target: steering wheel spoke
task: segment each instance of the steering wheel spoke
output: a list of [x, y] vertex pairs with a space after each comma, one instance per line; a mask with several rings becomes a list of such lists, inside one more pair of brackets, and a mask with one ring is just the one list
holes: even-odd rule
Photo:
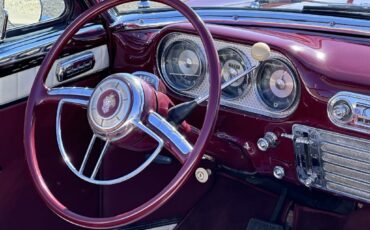
[[190, 144], [182, 134], [163, 117], [157, 113], [151, 112], [148, 116], [147, 121], [148, 125], [151, 129], [151, 131], [156, 133], [156, 135], [160, 137], [164, 142], [164, 147], [183, 165], [187, 159], [188, 155], [190, 154], [193, 149], [192, 145]]
[[47, 90], [45, 94], [41, 97], [38, 103], [38, 105], [48, 103], [58, 102], [59, 103], [62, 101], [67, 102], [71, 104], [81, 105], [85, 105], [87, 106], [89, 100], [93, 92], [93, 89], [89, 88], [77, 87], [63, 87], [61, 88], [52, 88]]
[[[113, 78], [106, 80], [105, 91], [96, 94], [97, 100], [92, 104], [92, 94], [93, 90], [81, 88], [61, 88], [49, 89], [45, 87], [45, 81], [55, 61], [60, 55], [64, 47], [78, 30], [85, 24], [111, 8], [124, 3], [133, 2], [133, 0], [107, 0], [101, 1], [84, 12], [72, 22], [54, 44], [45, 58], [34, 81], [27, 104], [24, 126], [25, 150], [29, 169], [38, 191], [51, 210], [64, 219], [79, 226], [97, 229], [109, 229], [123, 226], [141, 219], [158, 209], [176, 193], [193, 174], [194, 168], [201, 160], [215, 125], [221, 94], [221, 73], [218, 55], [212, 36], [199, 16], [182, 1], [160, 0], [154, 1], [165, 4], [177, 10], [187, 18], [200, 37], [204, 46], [210, 79], [210, 92], [209, 101], [203, 124], [198, 138], [193, 148], [178, 131], [174, 128], [164, 119], [156, 113], [146, 114], [155, 107], [153, 99], [149, 89], [144, 85], [145, 89], [138, 90], [140, 81], [131, 78], [130, 84], [120, 81], [116, 82]], [[143, 171], [158, 155], [164, 147], [170, 150], [183, 164], [176, 176], [157, 194], [146, 202], [128, 211], [109, 217], [90, 217], [74, 212], [60, 202], [49, 189], [40, 169], [35, 141], [36, 115], [36, 107], [41, 104], [49, 104], [58, 103], [56, 127], [58, 146], [69, 169], [77, 176], [90, 183], [100, 185], [112, 185], [128, 180]], [[118, 178], [107, 180], [92, 179], [92, 175], [86, 176], [79, 171], [84, 172], [84, 165], [77, 168], [72, 164], [64, 147], [61, 135], [61, 128], [60, 115], [64, 103], [74, 104], [84, 107], [88, 106], [87, 111], [89, 115], [94, 114], [88, 109], [96, 110], [101, 119], [90, 120], [90, 125], [98, 135], [103, 132], [108, 133], [113, 129], [108, 138], [119, 135], [123, 137], [131, 131], [131, 127], [125, 126], [134, 124], [140, 129], [150, 135], [158, 142], [158, 146], [146, 161], [133, 171], [128, 174]], [[94, 171], [99, 171], [102, 162], [107, 155], [107, 151], [103, 149], [100, 156], [101, 160], [96, 162]], [[87, 147], [84, 158], [88, 161], [94, 143], [90, 143], [91, 147]], [[152, 106], [144, 107], [145, 103], [153, 102]], [[107, 149], [110, 143], [105, 143]], [[97, 141], [94, 136], [92, 142]], [[102, 120], [107, 123], [98, 123]], [[144, 116], [147, 120], [141, 120]], [[98, 105], [94, 107], [89, 105]]]

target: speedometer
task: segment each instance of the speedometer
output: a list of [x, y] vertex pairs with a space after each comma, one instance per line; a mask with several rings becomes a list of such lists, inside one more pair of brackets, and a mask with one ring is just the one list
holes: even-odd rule
[[[250, 64], [242, 53], [242, 52], [232, 48], [223, 48], [218, 53], [222, 70], [222, 83], [226, 82], [233, 78], [238, 76], [244, 72], [248, 68], [250, 68]], [[224, 98], [229, 99], [234, 99], [239, 97], [243, 95], [247, 90], [249, 83], [249, 76], [240, 79], [233, 83], [229, 86], [223, 90], [222, 94]]]
[[197, 44], [190, 40], [180, 40], [170, 44], [169, 46], [165, 48], [164, 53], [161, 60], [161, 71], [165, 79], [169, 86], [179, 91], [185, 90], [189, 90], [197, 86], [204, 80], [206, 72], [204, 57], [203, 52]]
[[297, 77], [293, 67], [286, 61], [281, 59], [275, 58], [266, 61], [260, 66], [260, 70], [257, 77], [257, 86], [258, 92], [260, 97], [267, 106], [272, 109], [276, 111], [283, 111], [289, 108], [293, 105], [296, 100], [298, 96], [298, 86]]

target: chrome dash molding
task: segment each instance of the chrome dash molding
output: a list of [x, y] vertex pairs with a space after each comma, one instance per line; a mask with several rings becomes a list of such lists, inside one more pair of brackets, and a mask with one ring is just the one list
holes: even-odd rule
[[[195, 10], [202, 19], [206, 21], [222, 21], [225, 23], [243, 22], [272, 24], [278, 26], [289, 26], [297, 28], [304, 26], [308, 26], [311, 28], [334, 32], [338, 30], [345, 31], [352, 34], [357, 33], [366, 35], [370, 35], [370, 26], [367, 20], [320, 15], [296, 13], [292, 12], [285, 12], [261, 10], [242, 9], [238, 8], [208, 9], [195, 8]], [[114, 15], [115, 21], [111, 26], [117, 29], [126, 29], [124, 30], [143, 28], [160, 27], [175, 23], [186, 22], [186, 18], [178, 12], [168, 9], [166, 11], [151, 13], [136, 13], [121, 15]]]
[[[24, 38], [15, 38], [4, 41], [0, 46], [0, 67], [4, 67], [23, 60], [28, 59], [35, 57], [39, 57], [46, 54], [50, 49], [64, 30], [56, 30], [52, 31], [48, 31], [38, 34], [34, 34]], [[100, 31], [103, 32], [105, 28], [99, 24], [88, 24], [78, 31], [76, 35], [80, 35], [89, 34]]]
[[[350, 92], [345, 91], [341, 91], [334, 95], [329, 101], [327, 107], [327, 113], [330, 120], [333, 124], [341, 128], [367, 134], [370, 134], [370, 96], [368, 95], [361, 94]], [[343, 111], [343, 115], [339, 117], [341, 106], [346, 106], [347, 111]]]
[[94, 68], [95, 62], [95, 57], [93, 52], [89, 51], [70, 58], [59, 63], [58, 64], [56, 68], [56, 75], [59, 82], [62, 82], [80, 74], [84, 73]]

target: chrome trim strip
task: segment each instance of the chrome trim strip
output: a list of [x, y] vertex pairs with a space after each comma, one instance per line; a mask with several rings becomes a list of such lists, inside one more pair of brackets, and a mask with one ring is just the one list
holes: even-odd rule
[[[319, 28], [326, 31], [345, 30], [349, 33], [362, 33], [365, 35], [370, 35], [370, 26], [367, 20], [320, 15], [275, 11], [225, 8], [223, 9], [201, 9], [199, 8], [195, 10], [203, 20], [208, 21], [214, 20], [232, 23], [243, 21], [247, 22], [270, 23], [281, 26], [288, 25], [298, 28], [301, 26], [307, 26]], [[175, 23], [184, 22], [187, 20], [180, 13], [170, 10], [152, 13], [120, 15], [116, 17], [116, 21], [111, 26], [117, 29], [135, 29], [142, 28], [159, 27]]]
[[[4, 66], [12, 64], [22, 60], [34, 57], [35, 58], [46, 54], [50, 50], [51, 46], [55, 43], [58, 38], [63, 32], [65, 30], [51, 31], [48, 30], [42, 33], [36, 35], [32, 35], [25, 39], [17, 39], [17, 38], [5, 40], [0, 46], [0, 66]], [[97, 31], [104, 31], [104, 26], [97, 24], [91, 24], [86, 26], [79, 30], [76, 35], [82, 35], [96, 32]]]
[[62, 82], [71, 78], [75, 76], [86, 72], [94, 68], [96, 58], [95, 57], [93, 52], [89, 51], [87, 51], [87, 52], [79, 54], [61, 62], [59, 62], [56, 68], [56, 75], [59, 82]]

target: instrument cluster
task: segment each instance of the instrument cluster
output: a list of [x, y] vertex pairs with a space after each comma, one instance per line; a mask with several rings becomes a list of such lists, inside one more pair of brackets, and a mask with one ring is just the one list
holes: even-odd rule
[[[236, 77], [255, 66], [259, 64], [258, 68], [225, 88], [222, 93], [221, 105], [230, 108], [274, 118], [284, 118], [292, 114], [297, 107], [300, 93], [300, 87], [297, 73], [294, 67], [288, 59], [281, 54], [273, 51], [269, 59], [260, 63], [251, 57], [251, 46], [215, 40], [215, 44], [218, 52], [222, 73], [222, 84]], [[192, 35], [181, 33], [171, 33], [164, 37], [160, 43], [157, 53], [157, 66], [161, 76], [168, 87], [177, 94], [195, 99], [208, 93], [209, 85], [207, 66], [203, 45], [199, 37]]]

